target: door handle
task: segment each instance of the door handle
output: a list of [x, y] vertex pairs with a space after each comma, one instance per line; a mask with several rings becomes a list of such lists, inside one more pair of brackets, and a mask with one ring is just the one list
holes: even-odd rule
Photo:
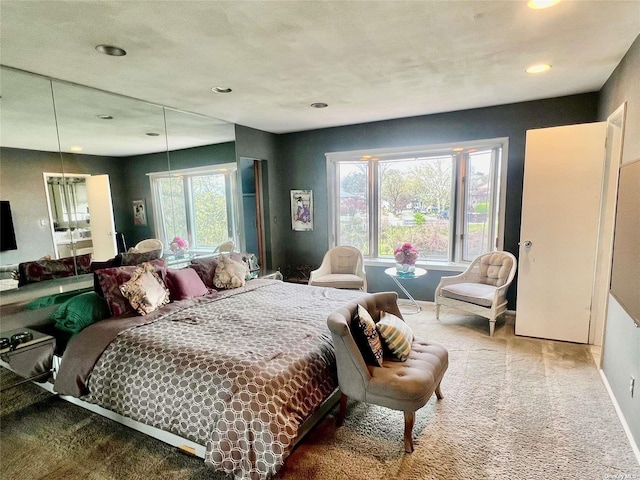
[[521, 242], [518, 244], [523, 246], [527, 249], [530, 249], [532, 246], [532, 242], [528, 240], [527, 241]]

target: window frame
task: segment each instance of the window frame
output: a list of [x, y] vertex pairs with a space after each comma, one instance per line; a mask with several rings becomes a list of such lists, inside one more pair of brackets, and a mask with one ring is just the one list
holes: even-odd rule
[[[464, 169], [460, 167], [459, 155], [468, 155], [472, 149], [484, 150], [491, 149], [494, 165], [491, 183], [494, 206], [490, 210], [489, 224], [493, 232], [489, 242], [492, 250], [500, 250], [504, 248], [504, 235], [506, 196], [506, 184], [508, 161], [508, 137], [493, 138], [467, 141], [406, 147], [359, 150], [326, 153], [328, 204], [328, 248], [336, 246], [339, 229], [339, 211], [340, 189], [338, 165], [342, 162], [368, 161], [368, 175], [367, 196], [371, 199], [368, 203], [370, 252], [365, 257], [365, 263], [369, 265], [393, 263], [393, 259], [378, 256], [379, 203], [378, 169], [373, 162], [405, 158], [409, 157], [422, 158], [440, 155], [452, 155], [452, 183], [450, 207], [450, 231], [448, 256], [445, 260], [419, 259], [418, 264], [443, 268], [453, 267], [464, 268], [472, 259], [463, 258], [464, 249], [462, 233], [465, 225], [464, 216], [466, 190]], [[500, 150], [499, 158], [496, 158], [496, 150]]]
[[192, 200], [192, 189], [191, 178], [209, 175], [224, 175], [225, 181], [225, 191], [228, 226], [228, 236], [235, 244], [239, 246], [239, 220], [240, 216], [237, 189], [237, 163], [228, 163], [159, 172], [147, 173], [150, 182], [156, 238], [162, 241], [167, 247], [171, 241], [167, 235], [163, 212], [159, 180], [163, 179], [182, 178], [185, 208], [187, 235], [189, 243], [194, 246], [191, 250], [197, 252], [205, 252], [211, 249], [197, 246], [197, 232], [195, 232], [194, 207]]

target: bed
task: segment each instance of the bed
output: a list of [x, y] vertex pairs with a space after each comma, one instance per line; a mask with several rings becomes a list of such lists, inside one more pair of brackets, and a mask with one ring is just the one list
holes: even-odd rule
[[59, 366], [54, 385], [55, 392], [114, 413], [117, 417], [131, 420], [204, 447], [204, 462], [238, 479], [269, 479], [283, 464], [302, 432], [302, 426], [337, 388], [334, 353], [325, 319], [333, 311], [367, 293], [286, 283], [274, 280], [254, 279], [243, 286], [170, 303], [147, 315], [128, 314], [89, 325], [69, 342]]

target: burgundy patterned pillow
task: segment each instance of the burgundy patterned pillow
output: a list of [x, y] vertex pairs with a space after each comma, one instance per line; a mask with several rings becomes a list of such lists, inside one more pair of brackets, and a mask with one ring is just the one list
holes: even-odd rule
[[[133, 311], [129, 302], [123, 295], [119, 287], [129, 281], [136, 270], [137, 266], [125, 266], [123, 267], [109, 268], [95, 271], [95, 277], [97, 281], [96, 292], [105, 299], [113, 316], [119, 316], [125, 313]], [[166, 274], [166, 262], [162, 259], [157, 259], [147, 263], [152, 266], [162, 279]]]
[[162, 254], [162, 250], [153, 250], [146, 252], [138, 252], [122, 253], [119, 255], [120, 259], [119, 267], [120, 266], [140, 265], [139, 264], [161, 258]]
[[78, 274], [83, 274], [90, 273], [91, 254], [86, 254], [75, 257], [68, 257], [60, 259], [45, 259], [20, 263], [18, 267], [19, 273], [19, 286], [42, 281], [72, 276], [76, 274], [76, 265]]
[[190, 266], [198, 275], [207, 288], [214, 288], [213, 282], [215, 271], [217, 267], [218, 263], [218, 258], [209, 257], [209, 258], [192, 259]]

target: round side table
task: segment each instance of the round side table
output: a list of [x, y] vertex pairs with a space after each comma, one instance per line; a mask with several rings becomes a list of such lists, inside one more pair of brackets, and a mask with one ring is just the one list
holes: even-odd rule
[[426, 269], [416, 267], [414, 272], [410, 273], [398, 272], [395, 266], [385, 269], [384, 273], [392, 278], [397, 285], [407, 297], [413, 309], [409, 311], [400, 311], [404, 314], [415, 314], [421, 312], [421, 307], [400, 282], [400, 280], [411, 280], [416, 279], [425, 275], [428, 273]]

